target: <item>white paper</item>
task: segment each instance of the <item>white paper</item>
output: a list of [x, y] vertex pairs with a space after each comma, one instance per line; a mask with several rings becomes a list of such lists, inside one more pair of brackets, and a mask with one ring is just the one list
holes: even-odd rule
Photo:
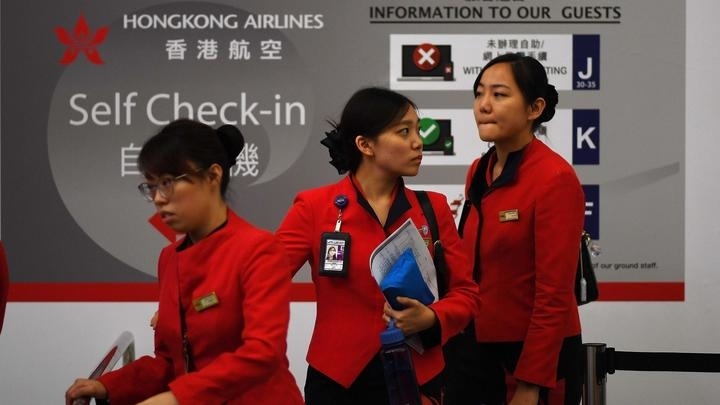
[[426, 244], [412, 220], [408, 219], [379, 245], [375, 249], [370, 256], [370, 264], [371, 274], [379, 285], [392, 266], [400, 256], [407, 248], [411, 248], [423, 279], [434, 296], [434, 302], [438, 301], [438, 289], [436, 273], [433, 261]]

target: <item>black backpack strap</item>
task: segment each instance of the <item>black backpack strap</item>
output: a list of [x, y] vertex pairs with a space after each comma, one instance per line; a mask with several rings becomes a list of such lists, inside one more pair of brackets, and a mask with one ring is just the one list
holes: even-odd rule
[[447, 293], [447, 275], [442, 244], [439, 238], [439, 231], [437, 221], [433, 207], [426, 191], [418, 190], [414, 190], [415, 193], [429, 226], [433, 245], [434, 255], [433, 260], [436, 270], [436, 274], [438, 285], [438, 293], [441, 298]]
[[428, 196], [427, 192], [422, 190], [414, 190], [415, 193], [421, 206], [423, 212], [428, 222], [433, 243], [439, 240], [439, 234], [436, 217], [435, 218], [434, 210]]

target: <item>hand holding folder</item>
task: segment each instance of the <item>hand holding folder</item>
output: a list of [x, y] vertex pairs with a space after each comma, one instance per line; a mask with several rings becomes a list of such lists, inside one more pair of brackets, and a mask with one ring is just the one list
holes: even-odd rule
[[[399, 296], [416, 299], [426, 306], [438, 300], [438, 287], [436, 273], [432, 258], [426, 244], [412, 220], [408, 219], [395, 231], [376, 247], [370, 257], [370, 267], [371, 273], [382, 290], [383, 281], [398, 269], [400, 270], [393, 278], [397, 276], [400, 280], [397, 284], [393, 282], [393, 287], [383, 293], [393, 309], [404, 309], [395, 299]], [[406, 337], [406, 343], [420, 354], [424, 353], [424, 348], [419, 335], [415, 334]], [[384, 283], [390, 284], [392, 278]], [[404, 254], [405, 258], [401, 259]]]

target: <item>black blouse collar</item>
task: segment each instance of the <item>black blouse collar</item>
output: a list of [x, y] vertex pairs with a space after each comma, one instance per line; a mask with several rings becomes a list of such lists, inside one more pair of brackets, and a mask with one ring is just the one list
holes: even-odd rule
[[[194, 245], [195, 242], [188, 236], [190, 235], [186, 235], [184, 239], [181, 243], [181, 244], [177, 246], [176, 251], [180, 252]], [[213, 234], [217, 232], [226, 226], [228, 222], [227, 218], [222, 224], [217, 227], [207, 235], [204, 237], [206, 238]]]
[[468, 190], [468, 195], [473, 203], [477, 205], [484, 194], [493, 189], [509, 185], [515, 181], [524, 154], [528, 147], [533, 142], [531, 142], [519, 150], [509, 153], [504, 167], [499, 177], [494, 180], [491, 184], [488, 184], [486, 174], [490, 163], [496, 161], [496, 150], [495, 146], [491, 147], [482, 157], [472, 178], [471, 184]]
[[[412, 207], [405, 194], [404, 178], [400, 177], [396, 186], [395, 197], [389, 210], [387, 219], [385, 223], [384, 229], [387, 229], [389, 225], [391, 225], [407, 211]], [[358, 203], [381, 224], [379, 219], [367, 200], [366, 199], [356, 183], [354, 178], [351, 174], [351, 182], [356, 192]]]

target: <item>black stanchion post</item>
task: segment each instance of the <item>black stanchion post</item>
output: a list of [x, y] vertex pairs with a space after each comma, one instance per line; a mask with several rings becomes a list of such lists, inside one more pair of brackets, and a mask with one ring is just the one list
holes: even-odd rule
[[582, 396], [582, 405], [606, 405], [606, 390], [607, 372], [605, 356], [606, 344], [598, 343], [584, 343], [585, 353], [585, 372]]

